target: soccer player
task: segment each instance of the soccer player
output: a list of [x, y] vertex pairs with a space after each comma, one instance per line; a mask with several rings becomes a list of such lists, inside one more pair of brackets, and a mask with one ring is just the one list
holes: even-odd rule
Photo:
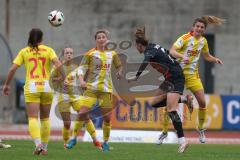
[[[26, 47], [20, 50], [20, 51], [14, 60], [12, 65], [9, 70], [6, 80], [3, 87], [3, 95], [9, 95], [10, 89], [9, 85], [17, 69], [18, 69], [23, 63], [26, 71], [26, 79], [24, 87], [24, 93], [27, 111], [29, 128], [29, 132], [34, 141], [36, 147], [33, 154], [39, 155], [40, 153], [44, 155], [48, 154], [47, 149], [50, 133], [50, 124], [49, 117], [50, 109], [52, 101], [52, 90], [49, 85], [50, 71], [50, 66], [52, 61], [57, 68], [62, 64], [58, 59], [53, 49], [43, 44], [42, 45], [43, 36], [43, 32], [37, 28], [33, 28], [29, 33], [28, 43]], [[40, 118], [41, 126], [39, 126], [38, 120], [40, 114]]]
[[[98, 101], [101, 111], [103, 119], [103, 133], [104, 141], [102, 145], [103, 151], [109, 151], [109, 146], [108, 142], [110, 134], [111, 126], [111, 120], [112, 102], [114, 99], [112, 93], [113, 90], [111, 74], [111, 68], [113, 64], [116, 67], [117, 71], [116, 75], [119, 80], [122, 75], [122, 67], [121, 62], [117, 54], [114, 50], [109, 50], [105, 47], [108, 41], [108, 31], [104, 30], [98, 30], [95, 35], [96, 48], [91, 50], [84, 56], [79, 69], [78, 74], [81, 86], [86, 89], [83, 94], [84, 98], [82, 100], [82, 105], [80, 109], [81, 117], [82, 122], [88, 118], [88, 113], [94, 104]], [[85, 81], [83, 77], [88, 77]]]
[[[191, 91], [194, 95], [199, 105], [198, 116], [198, 124], [199, 140], [202, 144], [206, 142], [204, 125], [205, 119], [206, 121], [207, 112], [204, 89], [198, 72], [198, 64], [201, 54], [205, 60], [215, 63], [219, 64], [223, 64], [222, 60], [211, 55], [209, 52], [208, 44], [206, 39], [203, 35], [206, 29], [208, 24], [221, 24], [225, 21], [223, 19], [213, 16], [204, 16], [195, 19], [193, 23], [192, 29], [193, 30], [179, 37], [170, 50], [170, 54], [178, 60], [180, 64], [183, 69], [185, 78], [185, 87]], [[168, 128], [168, 124], [169, 118], [164, 118], [163, 128], [163, 132], [159, 137], [157, 144], [161, 144], [167, 136]]]
[[136, 40], [136, 47], [140, 54], [144, 53], [144, 60], [135, 76], [129, 78], [128, 80], [129, 82], [138, 80], [138, 79], [147, 66], [149, 64], [159, 72], [163, 74], [165, 78], [165, 82], [160, 85], [159, 91], [150, 103], [154, 107], [162, 107], [166, 106], [168, 114], [172, 121], [174, 127], [177, 132], [178, 140], [180, 145], [178, 149], [178, 153], [183, 153], [187, 149], [188, 145], [187, 141], [185, 139], [181, 120], [176, 110], [178, 105], [181, 101], [180, 96], [183, 92], [184, 88], [184, 77], [183, 72], [180, 66], [173, 57], [171, 57], [166, 49], [157, 44], [151, 43], [146, 39], [145, 34], [145, 28], [138, 28], [135, 34]]
[[[57, 106], [62, 118], [64, 126], [62, 130], [62, 135], [64, 143], [64, 148], [71, 149], [77, 142], [77, 138], [79, 131], [79, 124], [80, 122], [76, 120], [74, 123], [73, 136], [73, 137], [69, 143], [69, 139], [70, 137], [71, 115], [71, 110], [70, 112], [71, 107], [76, 111], [78, 112], [80, 108], [81, 104], [81, 98], [82, 98], [79, 94], [74, 88], [77, 88], [77, 79], [78, 81], [77, 75], [74, 71], [77, 67], [77, 65], [72, 63], [73, 53], [73, 49], [69, 47], [65, 47], [67, 48], [64, 48], [60, 57], [60, 58], [63, 57], [62, 63], [63, 69], [65, 74], [69, 74], [66, 77], [66, 81], [68, 86], [71, 86], [67, 88], [67, 93], [63, 92], [64, 87], [62, 85], [60, 91], [61, 92], [57, 91], [54, 93], [54, 99], [58, 102]], [[89, 120], [85, 122], [86, 128], [93, 140], [94, 145], [99, 148], [101, 149], [101, 143], [97, 140], [95, 127], [91, 119], [89, 119]], [[54, 73], [59, 73], [53, 71], [53, 79], [58, 81], [61, 77], [57, 76], [59, 75]]]

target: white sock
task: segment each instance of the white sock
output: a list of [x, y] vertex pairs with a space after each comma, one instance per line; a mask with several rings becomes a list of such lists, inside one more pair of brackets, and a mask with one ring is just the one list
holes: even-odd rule
[[41, 140], [39, 139], [34, 139], [34, 142], [36, 147], [41, 144]]
[[48, 146], [48, 143], [42, 143], [43, 145], [43, 149], [46, 150], [47, 150]]
[[178, 138], [179, 145], [180, 144], [182, 144], [186, 142], [185, 137], [180, 137], [182, 138]]

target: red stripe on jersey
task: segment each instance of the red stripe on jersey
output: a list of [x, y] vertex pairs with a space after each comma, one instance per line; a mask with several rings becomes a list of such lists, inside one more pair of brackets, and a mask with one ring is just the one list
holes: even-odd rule
[[187, 40], [188, 39], [192, 36], [190, 32], [188, 33], [187, 34], [183, 36], [183, 40]]

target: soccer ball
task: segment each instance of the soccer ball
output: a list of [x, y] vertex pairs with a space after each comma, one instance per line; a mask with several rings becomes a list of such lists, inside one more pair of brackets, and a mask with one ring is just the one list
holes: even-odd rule
[[55, 11], [51, 11], [48, 16], [48, 19], [51, 25], [55, 27], [61, 26], [63, 24], [64, 20], [64, 16], [62, 12], [58, 10], [53, 10]]

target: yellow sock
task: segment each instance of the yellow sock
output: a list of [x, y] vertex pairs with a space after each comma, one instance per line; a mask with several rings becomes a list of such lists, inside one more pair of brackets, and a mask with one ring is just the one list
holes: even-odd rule
[[94, 141], [96, 138], [96, 130], [94, 125], [92, 121], [93, 120], [89, 120], [86, 124], [86, 128], [88, 132], [91, 136]]
[[164, 111], [163, 115], [164, 113], [163, 118], [164, 116], [163, 123], [163, 130], [161, 130], [165, 133], [169, 132], [168, 131], [169, 121], [170, 120], [168, 114], [168, 112], [164, 110]]
[[199, 129], [203, 129], [205, 120], [206, 120], [207, 113], [207, 109], [205, 108], [199, 108], [198, 117], [199, 123], [198, 127]]
[[79, 130], [83, 127], [84, 121], [74, 121], [73, 135], [73, 137], [77, 138], [78, 134], [79, 134]]
[[64, 143], [65, 145], [68, 141], [70, 136], [70, 129], [66, 129], [64, 126], [62, 130], [62, 135]]
[[37, 118], [28, 118], [29, 127], [28, 125], [28, 127], [30, 135], [33, 139], [39, 139], [40, 141], [40, 130], [39, 123]]
[[43, 119], [39, 120], [41, 121], [41, 139], [42, 143], [46, 143], [47, 144], [49, 140], [50, 136], [50, 123], [49, 118], [45, 118], [47, 119]]
[[112, 123], [103, 122], [102, 129], [103, 127], [103, 137], [104, 141], [108, 141], [110, 136], [111, 124]]

